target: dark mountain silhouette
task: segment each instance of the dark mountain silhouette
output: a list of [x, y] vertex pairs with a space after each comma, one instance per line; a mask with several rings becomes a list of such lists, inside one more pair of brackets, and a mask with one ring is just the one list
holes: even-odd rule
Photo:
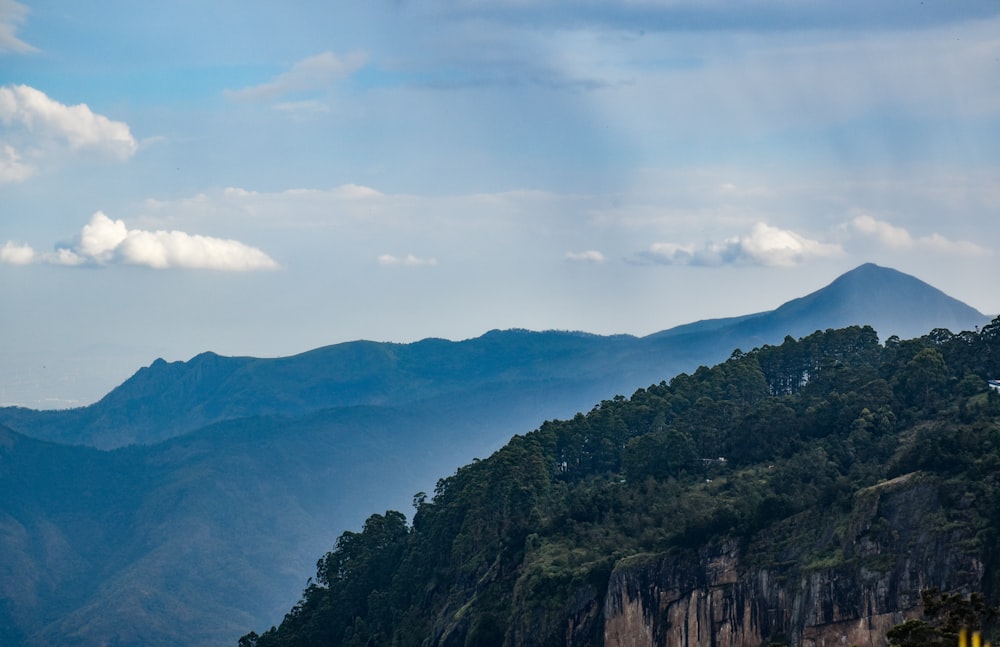
[[247, 628], [274, 621], [295, 601], [315, 560], [345, 528], [357, 528], [371, 510], [407, 509], [414, 492], [434, 490], [435, 480], [474, 458], [489, 455], [514, 435], [537, 427], [545, 419], [568, 418], [598, 402], [728, 358], [735, 347], [747, 349], [843, 324], [876, 322], [897, 335], [919, 325], [923, 333], [939, 326], [968, 330], [989, 320], [912, 277], [874, 266], [863, 266], [815, 293], [767, 313], [690, 324], [642, 338], [569, 332], [493, 331], [463, 342], [429, 339], [410, 344], [351, 341], [276, 360], [204, 353], [186, 362], [155, 361], [92, 406], [63, 411], [0, 408], [0, 642], [0, 644], [39, 645], [61, 644], [214, 645], [232, 641]]

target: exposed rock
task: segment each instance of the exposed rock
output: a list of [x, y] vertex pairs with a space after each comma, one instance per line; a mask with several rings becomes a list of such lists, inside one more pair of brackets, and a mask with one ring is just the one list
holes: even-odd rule
[[784, 533], [756, 537], [743, 548], [737, 540], [681, 554], [637, 556], [623, 561], [613, 571], [604, 605], [604, 644], [608, 647], [759, 647], [772, 643], [820, 647], [886, 644], [886, 630], [920, 612], [920, 590], [929, 587], [965, 591], [981, 589], [985, 569], [969, 535], [975, 519], [944, 507], [939, 483], [913, 473], [859, 492], [842, 538], [837, 542], [835, 514], [827, 522], [817, 524], [794, 518], [782, 524]]

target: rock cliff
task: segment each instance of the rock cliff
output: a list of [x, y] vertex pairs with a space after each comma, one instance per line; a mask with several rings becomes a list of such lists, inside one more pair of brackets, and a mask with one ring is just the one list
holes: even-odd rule
[[825, 519], [793, 517], [746, 542], [732, 539], [706, 548], [664, 555], [641, 555], [621, 561], [613, 571], [604, 603], [604, 644], [609, 647], [761, 647], [772, 643], [818, 647], [886, 644], [885, 631], [907, 618], [920, 615], [920, 590], [930, 587], [963, 591], [981, 590], [985, 571], [976, 534], [982, 523], [975, 501], [932, 478], [914, 473], [857, 492], [852, 510], [828, 514]]

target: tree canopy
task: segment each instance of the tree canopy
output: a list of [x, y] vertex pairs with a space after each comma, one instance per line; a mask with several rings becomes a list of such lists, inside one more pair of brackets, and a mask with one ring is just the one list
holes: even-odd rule
[[[732, 355], [729, 361], [641, 389], [630, 397], [616, 396], [568, 420], [549, 420], [530, 433], [519, 435], [487, 459], [477, 460], [438, 482], [433, 497], [417, 494], [412, 526], [396, 511], [370, 517], [360, 533], [346, 532], [317, 564], [316, 577], [278, 627], [244, 636], [241, 646], [330, 645], [515, 645], [530, 631], [533, 644], [566, 644], [567, 617], [586, 617], [597, 645], [600, 611], [585, 611], [584, 599], [602, 599], [614, 564], [630, 556], [684, 550], [725, 540], [745, 542], [789, 515], [817, 510], [842, 515], [862, 489], [919, 470], [976, 497], [976, 536], [987, 554], [999, 555], [1000, 512], [986, 503], [1000, 495], [1000, 397], [985, 386], [1000, 368], [1000, 317], [980, 332], [954, 334], [939, 330], [919, 339], [880, 342], [870, 326], [830, 330]], [[890, 638], [897, 647], [923, 647], [952, 636], [955, 600], [941, 594], [923, 599], [928, 618], [893, 630]], [[974, 523], [957, 517], [946, 523]]]

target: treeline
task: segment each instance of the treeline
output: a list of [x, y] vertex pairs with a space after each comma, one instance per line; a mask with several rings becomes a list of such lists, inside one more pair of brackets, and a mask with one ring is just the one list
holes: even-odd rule
[[[371, 516], [360, 533], [346, 532], [321, 560], [300, 601], [277, 626], [259, 635], [252, 632], [240, 639], [240, 647], [308, 645], [565, 645], [567, 617], [600, 645], [600, 614], [582, 612], [587, 600], [602, 599], [615, 562], [630, 555], [688, 550], [727, 538], [748, 539], [782, 518], [808, 509], [847, 511], [857, 490], [916, 469], [960, 480], [981, 495], [977, 501], [996, 501], [1000, 468], [1000, 396], [987, 387], [987, 379], [1000, 374], [1000, 317], [981, 330], [956, 334], [940, 329], [913, 341], [891, 338], [882, 345], [870, 326], [831, 330], [732, 355], [727, 362], [639, 390], [629, 398], [618, 396], [568, 420], [548, 421], [531, 433], [517, 436], [488, 459], [473, 462], [438, 483], [433, 496], [415, 495], [412, 526], [399, 511]], [[991, 522], [982, 539], [995, 547], [999, 511], [983, 510]]]

